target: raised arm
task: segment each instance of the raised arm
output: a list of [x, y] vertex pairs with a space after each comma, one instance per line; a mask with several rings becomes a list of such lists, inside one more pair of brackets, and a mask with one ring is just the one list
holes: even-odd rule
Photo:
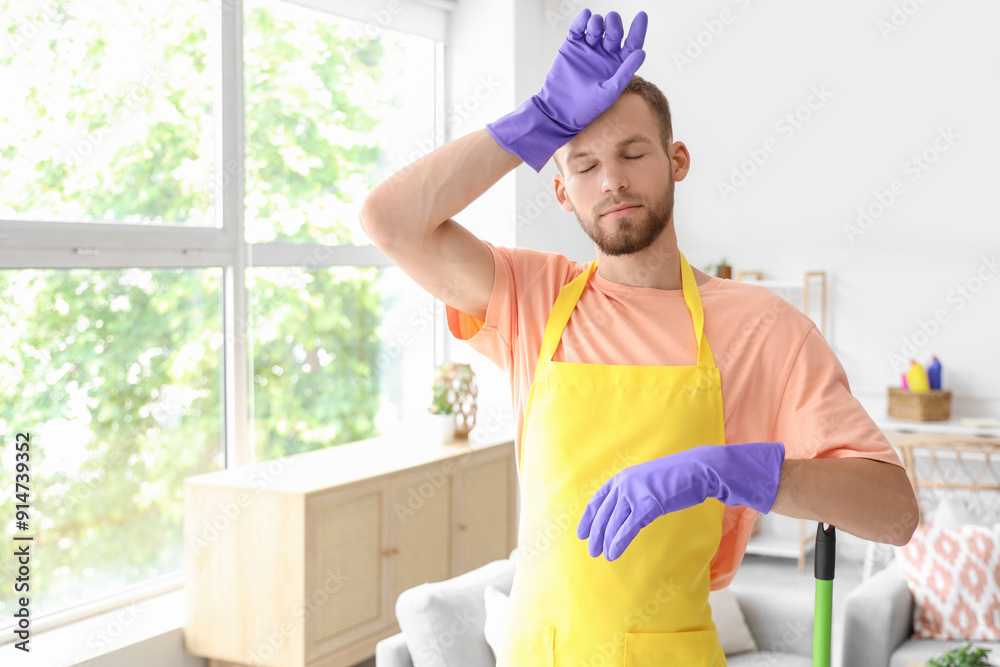
[[616, 101], [646, 57], [642, 48], [648, 19], [644, 11], [637, 14], [623, 45], [624, 29], [618, 12], [609, 12], [607, 19], [584, 8], [574, 20], [539, 93], [530, 97], [517, 109], [480, 130], [446, 144], [388, 178], [371, 192], [361, 210], [361, 225], [370, 239], [416, 282], [445, 303], [484, 320], [493, 285], [495, 269], [489, 249], [476, 237], [450, 217], [463, 209], [524, 160], [538, 173], [551, 156]]
[[522, 162], [521, 158], [504, 150], [484, 128], [446, 144], [394, 174], [372, 191], [364, 203], [361, 214], [361, 225], [372, 241], [418, 284], [443, 302], [484, 321], [494, 282], [493, 258], [488, 247], [467, 229], [451, 218]]

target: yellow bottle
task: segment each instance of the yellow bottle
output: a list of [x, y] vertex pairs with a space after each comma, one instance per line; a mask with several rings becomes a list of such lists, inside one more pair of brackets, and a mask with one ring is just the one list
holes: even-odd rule
[[911, 366], [906, 375], [910, 393], [928, 393], [930, 389], [928, 377], [924, 368], [915, 360], [911, 360]]

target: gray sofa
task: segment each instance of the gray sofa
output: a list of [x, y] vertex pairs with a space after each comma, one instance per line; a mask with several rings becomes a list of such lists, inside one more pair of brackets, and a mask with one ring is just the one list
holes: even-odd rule
[[[851, 591], [845, 599], [845, 613], [843, 665], [853, 667], [909, 667], [910, 663], [925, 661], [960, 645], [961, 641], [910, 639], [912, 632], [913, 597], [898, 568], [898, 561], [893, 560], [889, 565]], [[974, 641], [973, 646], [993, 649], [989, 655], [992, 665], [1000, 665], [1000, 643]]]
[[[412, 654], [421, 655], [421, 664], [454, 667], [495, 667], [494, 656], [482, 633], [485, 621], [484, 588], [490, 584], [508, 595], [512, 584], [517, 548], [508, 558], [495, 561], [448, 581], [421, 585], [402, 592], [396, 602], [396, 614], [402, 628], [410, 633], [409, 639], [401, 632], [379, 642], [376, 648], [376, 667], [414, 667]], [[760, 651], [727, 656], [729, 667], [811, 667], [812, 661], [814, 599], [776, 595], [774, 591], [760, 587], [730, 585]]]

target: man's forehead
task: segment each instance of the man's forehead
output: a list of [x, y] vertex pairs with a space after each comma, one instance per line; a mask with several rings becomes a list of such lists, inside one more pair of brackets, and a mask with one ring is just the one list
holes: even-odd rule
[[[584, 146], [573, 149], [567, 143], [566, 160], [568, 162], [572, 160], [590, 156], [593, 154], [591, 146]], [[619, 150], [630, 144], [638, 142], [643, 142], [654, 143], [653, 139], [643, 133], [635, 133], [617, 142], [616, 147]], [[599, 149], [604, 142], [596, 142], [595, 148]]]

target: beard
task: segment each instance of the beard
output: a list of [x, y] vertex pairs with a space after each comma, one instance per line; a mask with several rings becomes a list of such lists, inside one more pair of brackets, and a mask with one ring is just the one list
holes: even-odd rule
[[667, 187], [660, 197], [651, 202], [624, 200], [620, 202], [613, 201], [602, 203], [599, 208], [604, 210], [622, 203], [634, 203], [643, 207], [630, 215], [617, 218], [609, 218], [596, 213], [586, 219], [581, 218], [578, 210], [574, 207], [580, 225], [604, 255], [611, 256], [630, 255], [644, 250], [654, 243], [666, 228], [672, 215], [674, 200], [674, 182], [671, 174]]

